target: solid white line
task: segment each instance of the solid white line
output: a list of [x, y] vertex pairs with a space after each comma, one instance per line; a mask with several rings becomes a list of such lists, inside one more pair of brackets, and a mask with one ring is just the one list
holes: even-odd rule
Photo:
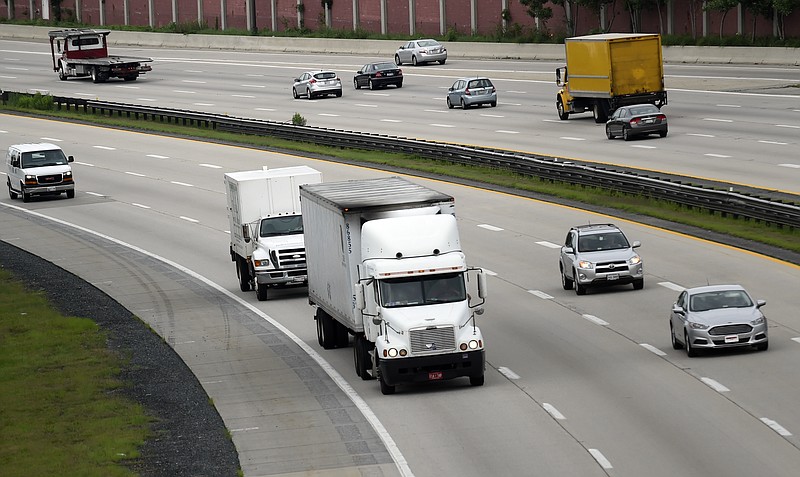
[[514, 380], [520, 379], [520, 376], [513, 372], [513, 371], [506, 367], [500, 367], [499, 366], [498, 371], [499, 372], [509, 379]]
[[599, 450], [595, 449], [587, 449], [590, 453], [598, 463], [605, 469], [612, 469], [613, 467], [611, 464]]
[[551, 296], [544, 292], [537, 290], [527, 290], [527, 292], [533, 295], [543, 299], [553, 299], [553, 296]]
[[199, 220], [184, 216], [180, 216], [179, 218], [186, 221], [194, 223], [199, 223]]
[[492, 231], [502, 231], [505, 229], [487, 224], [480, 224], [476, 226], [482, 228]]
[[203, 167], [215, 169], [220, 169], [223, 167], [218, 165], [202, 163], [198, 165], [201, 167]]
[[708, 153], [703, 155], [705, 156], [719, 158], [729, 158], [732, 156], [719, 154], [712, 153]]
[[685, 287], [683, 287], [679, 285], [666, 281], [668, 282], [659, 282], [658, 285], [662, 286], [669, 289], [676, 291], [681, 292], [685, 290]]
[[587, 320], [602, 326], [607, 326], [609, 323], [593, 315], [587, 314], [583, 314], [582, 317]]
[[721, 393], [730, 391], [730, 389], [716, 381], [710, 378], [705, 377], [701, 377], [701, 381], [716, 391]]
[[659, 349], [649, 344], [645, 343], [640, 343], [640, 347], [641, 346], [651, 352], [659, 356], [666, 356], [666, 353], [665, 353]]
[[576, 141], [584, 141], [585, 139], [586, 138], [570, 137], [560, 137], [560, 139]]
[[86, 192], [86, 194], [95, 196], [100, 197], [105, 197], [105, 195], [99, 193], [91, 192]]
[[193, 185], [191, 184], [175, 181], [171, 181], [172, 184], [184, 186], [189, 187], [193, 187]]
[[555, 249], [561, 248], [561, 246], [557, 244], [546, 241], [539, 241], [534, 243], [548, 248]]
[[144, 174], [127, 171], [126, 170], [125, 174], [140, 177], [146, 177]]
[[98, 149], [107, 150], [116, 150], [116, 148], [112, 147], [96, 145], [95, 146], [91, 146]]
[[248, 428], [243, 428], [231, 429], [230, 432], [241, 432], [255, 430], [259, 430], [259, 427], [246, 427]]
[[170, 157], [154, 154], [149, 154], [145, 156], [148, 157], [158, 159], [167, 159]]
[[558, 411], [554, 406], [548, 403], [543, 403], [542, 405], [543, 409], [555, 419], [560, 420], [565, 420], [566, 418], [563, 414]]
[[711, 118], [703, 118], [704, 121], [723, 122], [727, 123], [731, 123], [734, 121], [732, 120], [727, 119]]
[[771, 428], [777, 432], [780, 436], [789, 437], [793, 434], [775, 421], [771, 419], [765, 417], [760, 420]]

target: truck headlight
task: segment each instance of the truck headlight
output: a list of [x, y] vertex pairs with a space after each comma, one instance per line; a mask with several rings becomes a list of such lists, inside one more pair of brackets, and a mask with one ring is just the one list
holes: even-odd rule
[[265, 267], [269, 266], [269, 260], [267, 259], [260, 260], [256, 259], [254, 262], [255, 267]]
[[482, 341], [480, 340], [470, 340], [469, 342], [465, 343], [461, 343], [459, 347], [461, 351], [465, 351], [469, 349], [473, 350], [478, 349], [482, 347]]

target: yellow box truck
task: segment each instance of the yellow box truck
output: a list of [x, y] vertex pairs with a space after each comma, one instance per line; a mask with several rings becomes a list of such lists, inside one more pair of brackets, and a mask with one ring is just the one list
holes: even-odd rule
[[556, 69], [556, 84], [561, 87], [558, 93], [556, 103], [558, 114], [561, 120], [567, 120], [570, 114], [591, 111], [596, 122], [605, 122], [610, 114], [620, 106], [643, 103], [653, 104], [660, 108], [668, 102], [664, 82], [661, 37], [657, 34], [606, 33], [568, 38], [565, 40], [566, 66]]

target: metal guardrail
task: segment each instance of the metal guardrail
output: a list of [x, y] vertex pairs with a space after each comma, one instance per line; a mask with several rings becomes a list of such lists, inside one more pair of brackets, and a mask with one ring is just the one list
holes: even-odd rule
[[[722, 182], [705, 181], [681, 176], [657, 174], [649, 171], [569, 160], [561, 158], [482, 147], [458, 145], [386, 135], [294, 125], [280, 122], [242, 118], [207, 113], [65, 97], [53, 97], [58, 109], [75, 110], [96, 114], [150, 120], [245, 134], [270, 136], [289, 140], [333, 146], [409, 154], [431, 159], [469, 165], [481, 165], [510, 171], [547, 180], [600, 188], [644, 196], [716, 212], [725, 216], [742, 217], [790, 228], [800, 227], [800, 197], [763, 189], [747, 189]], [[7, 92], [3, 92], [3, 101], [7, 101]]]

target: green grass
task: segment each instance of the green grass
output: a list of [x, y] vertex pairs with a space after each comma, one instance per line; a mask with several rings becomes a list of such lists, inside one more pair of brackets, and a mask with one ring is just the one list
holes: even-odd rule
[[[541, 195], [551, 197], [553, 201], [564, 199], [592, 206], [615, 209], [628, 213], [656, 218], [753, 241], [800, 253], [800, 230], [776, 226], [752, 220], [736, 219], [707, 211], [689, 208], [673, 203], [636, 195], [623, 194], [601, 189], [559, 182], [547, 181], [502, 170], [475, 166], [467, 166], [426, 159], [410, 155], [331, 147], [310, 143], [290, 141], [269, 137], [222, 132], [200, 127], [99, 115], [73, 111], [50, 111], [46, 100], [33, 101], [41, 105], [38, 110], [16, 105], [12, 97], [8, 104], [0, 105], [0, 109], [45, 115], [53, 118], [74, 120], [106, 126], [172, 135], [193, 137], [212, 141], [237, 144], [281, 151], [291, 151], [384, 168], [396, 168], [438, 175], [455, 179], [474, 181]], [[287, 118], [288, 123], [296, 118]]]
[[124, 465], [125, 461], [139, 457], [138, 448], [148, 436], [151, 420], [140, 406], [117, 394], [124, 385], [117, 377], [123, 359], [108, 351], [105, 335], [92, 320], [83, 318], [62, 316], [50, 306], [42, 294], [28, 292], [5, 271], [0, 270], [0, 437], [0, 474], [6, 477], [19, 476], [51, 476], [110, 477], [135, 475]]

